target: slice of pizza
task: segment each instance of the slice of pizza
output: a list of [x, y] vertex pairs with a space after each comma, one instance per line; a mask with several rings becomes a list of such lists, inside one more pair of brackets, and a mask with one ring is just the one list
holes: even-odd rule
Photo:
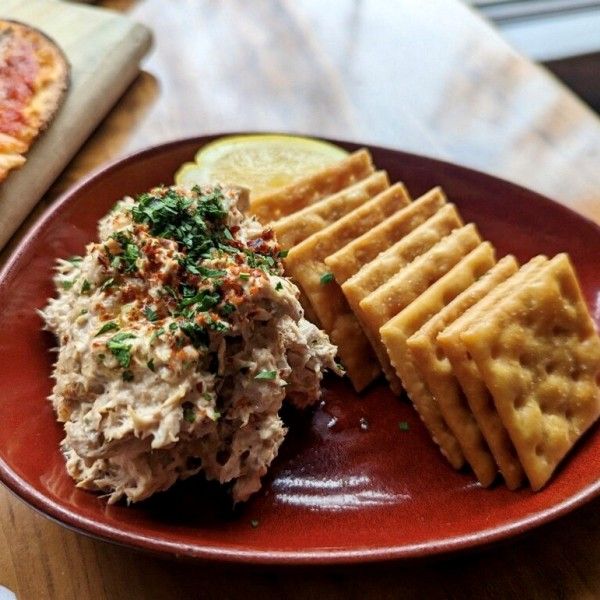
[[40, 132], [48, 126], [61, 104], [69, 85], [69, 64], [63, 52], [53, 41], [40, 31], [22, 23], [6, 20], [0, 20], [0, 182], [4, 180], [10, 171], [23, 165], [26, 160], [25, 155]]

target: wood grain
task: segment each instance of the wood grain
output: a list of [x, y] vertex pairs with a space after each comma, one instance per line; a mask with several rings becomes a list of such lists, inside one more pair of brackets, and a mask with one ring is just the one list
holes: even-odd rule
[[[4, 262], [20, 236], [59, 194], [98, 165], [146, 146], [184, 136], [229, 130], [283, 130], [361, 140], [452, 160], [491, 172], [540, 191], [600, 221], [600, 120], [544, 71], [518, 56], [482, 21], [455, 0], [412, 1], [308, 0], [254, 1], [177, 0], [166, 5], [159, 0], [106, 0], [103, 4], [150, 26], [155, 32], [155, 49], [144, 64], [144, 70], [66, 169], [0, 258]], [[0, 584], [14, 590], [20, 599], [223, 598], [540, 598], [596, 598], [600, 591], [600, 499], [570, 515], [521, 538], [490, 548], [435, 561], [345, 568], [291, 569], [234, 568], [163, 560], [86, 538], [41, 517], [1, 488], [0, 493]]]

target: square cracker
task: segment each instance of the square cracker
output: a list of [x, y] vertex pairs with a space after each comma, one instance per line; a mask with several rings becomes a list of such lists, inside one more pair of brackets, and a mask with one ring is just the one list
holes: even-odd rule
[[[380, 331], [381, 339], [386, 348], [391, 362], [402, 382], [403, 386], [434, 441], [453, 466], [458, 469], [463, 465], [464, 459], [459, 442], [446, 423], [435, 398], [417, 369], [407, 346], [407, 340], [416, 331], [470, 285], [490, 269], [495, 264], [495, 251], [488, 241], [479, 245], [382, 327]], [[489, 465], [495, 473], [493, 458], [489, 455]]]
[[338, 347], [338, 353], [356, 390], [360, 391], [378, 376], [381, 370], [369, 342], [337, 283], [333, 279], [324, 261], [327, 256], [375, 225], [397, 210], [405, 200], [403, 196], [383, 192], [326, 228], [312, 235], [296, 246], [292, 248], [284, 261], [287, 273], [292, 276], [299, 285], [323, 328]]
[[571, 262], [566, 254], [558, 254], [494, 307], [484, 318], [476, 319], [460, 336], [493, 396], [495, 405], [516, 449], [532, 488], [538, 490], [545, 485], [560, 462], [581, 436], [600, 416], [600, 339], [581, 293]]
[[[437, 335], [466, 310], [477, 302], [500, 283], [518, 271], [518, 264], [514, 257], [506, 256], [479, 279], [470, 285], [407, 340], [407, 345], [414, 364], [424, 379], [426, 384], [437, 403], [445, 421], [459, 443], [464, 455], [481, 484], [486, 487], [495, 481], [497, 469], [494, 458], [454, 374], [451, 364], [436, 343]], [[521, 469], [518, 460], [515, 469]], [[468, 271], [463, 274], [469, 278]]]
[[[367, 296], [418, 256], [423, 254], [455, 229], [461, 226], [462, 222], [453, 204], [445, 204], [435, 214], [365, 266], [355, 275], [346, 281], [342, 286], [342, 290], [350, 306], [357, 317], [374, 348], [378, 347], [380, 343], [379, 336], [371, 334], [367, 325], [363, 323], [359, 304]], [[399, 395], [402, 391], [402, 386], [394, 371], [387, 362], [387, 354], [382, 354], [383, 368], [393, 392]], [[411, 211], [410, 224], [417, 222], [415, 211]], [[410, 211], [419, 201], [416, 201], [403, 210]]]
[[341, 190], [370, 175], [374, 170], [371, 155], [366, 149], [361, 149], [347, 157], [317, 172], [298, 179], [287, 185], [270, 193], [251, 199], [250, 212], [257, 216], [261, 222], [266, 223], [273, 221], [290, 214]]
[[393, 389], [397, 389], [397, 371], [392, 367], [386, 349], [381, 340], [380, 329], [384, 324], [405, 308], [431, 285], [446, 273], [482, 241], [473, 223], [454, 231], [437, 243], [429, 250], [401, 269], [386, 282], [368, 295], [359, 303], [360, 321], [364, 325], [386, 375]]
[[[346, 245], [326, 259], [326, 263], [340, 285], [356, 273], [364, 266], [431, 216], [446, 203], [446, 198], [440, 187], [431, 190], [408, 206], [402, 208], [373, 228]], [[396, 185], [402, 185], [402, 190], [408, 195], [401, 183]]]
[[[336, 221], [389, 187], [389, 180], [387, 174], [383, 171], [379, 171], [354, 184], [336, 193], [272, 223], [271, 227], [275, 232], [281, 248], [288, 249], [298, 244], [308, 237]], [[407, 196], [404, 203], [409, 204]]]
[[436, 342], [450, 362], [454, 374], [459, 383], [471, 410], [492, 453], [508, 488], [512, 490], [517, 489], [522, 483], [524, 473], [515, 449], [495, 407], [490, 393], [482, 380], [476, 365], [467, 351], [460, 337], [462, 332], [475, 317], [487, 314], [496, 303], [537, 271], [546, 260], [544, 257], [537, 257], [522, 267], [519, 271], [497, 286], [439, 333]]

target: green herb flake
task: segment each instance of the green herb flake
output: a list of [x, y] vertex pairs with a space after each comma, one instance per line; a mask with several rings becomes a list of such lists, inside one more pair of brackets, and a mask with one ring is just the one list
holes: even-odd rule
[[398, 424], [399, 429], [402, 431], [409, 431], [410, 427], [409, 428], [409, 423], [406, 421], [400, 421]]
[[134, 375], [132, 371], [130, 370], [124, 370], [122, 374], [122, 380], [128, 382], [133, 381], [134, 377]]
[[148, 368], [153, 372], [157, 371], [156, 370], [155, 365], [153, 359], [151, 359], [146, 363]]
[[84, 279], [84, 280], [81, 287], [81, 293], [85, 294], [89, 292], [91, 289], [91, 283], [86, 279]]
[[173, 322], [169, 324], [169, 329], [170, 331], [174, 331], [178, 328], [178, 324], [175, 322]]
[[117, 330], [119, 329], [119, 325], [115, 322], [113, 321], [109, 321], [104, 324], [98, 331], [95, 335], [94, 337], [96, 337], [110, 331]]
[[196, 413], [193, 407], [189, 406], [187, 406], [183, 408], [183, 417], [185, 421], [191, 424], [193, 424], [196, 420]]
[[283, 259], [287, 257], [289, 253], [289, 250], [282, 250], [278, 253], [278, 257]]
[[175, 290], [170, 286], [168, 285], [164, 285], [163, 288], [167, 293], [169, 295], [175, 298], [177, 298], [177, 294]]
[[281, 282], [280, 281], [276, 283], [275, 289], [276, 291], [280, 291], [283, 290], [283, 286]]
[[127, 341], [136, 337], [133, 333], [127, 332], [120, 332], [107, 341], [107, 349], [115, 356], [120, 366], [126, 369], [130, 366], [131, 360], [131, 345]]
[[72, 264], [77, 264], [82, 262], [83, 258], [82, 256], [75, 256], [77, 255], [67, 258], [66, 260]]
[[110, 278], [103, 282], [103, 283], [100, 288], [101, 291], [104, 291], [108, 289], [114, 285], [115, 284], [115, 280], [114, 278]]
[[239, 276], [240, 279], [246, 281], [248, 281], [250, 278], [250, 274], [246, 273], [240, 273]]
[[193, 305], [197, 305], [196, 308], [200, 311], [204, 312], [217, 305], [220, 300], [220, 297], [218, 293], [203, 290], [191, 296], [184, 297], [181, 301], [178, 308], [180, 310], [183, 308]]
[[207, 347], [209, 342], [209, 337], [208, 333], [204, 327], [192, 321], [185, 321], [179, 324], [179, 327], [191, 342], [193, 346], [197, 348], [202, 347]]
[[258, 380], [274, 380], [277, 376], [277, 371], [275, 370], [261, 370], [254, 378]]
[[73, 286], [75, 282], [72, 280], [68, 280], [64, 279], [66, 280], [61, 280], [59, 283], [62, 288], [62, 289], [67, 290], [71, 289]]
[[144, 314], [148, 321], [153, 322], [157, 321], [158, 319], [158, 315], [156, 311], [150, 307], [146, 306], [143, 311]]
[[237, 310], [235, 305], [231, 303], [227, 302], [221, 307], [220, 311], [222, 315], [227, 316], [231, 315], [231, 314]]
[[334, 278], [333, 274], [330, 272], [328, 272], [323, 274], [320, 278], [320, 283], [323, 285], [329, 284], [329, 283], [333, 282]]
[[151, 344], [159, 337], [165, 333], [165, 329], [162, 327], [161, 327], [153, 333], [150, 339], [150, 344]]

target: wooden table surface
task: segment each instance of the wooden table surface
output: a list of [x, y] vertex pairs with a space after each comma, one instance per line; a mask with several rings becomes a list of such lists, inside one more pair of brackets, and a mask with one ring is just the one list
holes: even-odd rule
[[[151, 144], [197, 134], [237, 130], [282, 130], [358, 140], [440, 157], [490, 172], [543, 192], [600, 222], [600, 119], [544, 71], [513, 52], [489, 26], [455, 0], [396, 0], [339, 0], [333, 4], [320, 0], [243, 1], [191, 0], [107, 0], [102, 3], [150, 26], [155, 31], [155, 49], [144, 64], [143, 72], [48, 193], [0, 258], [3, 263], [19, 238], [44, 207], [94, 167]], [[397, 598], [592, 598], [600, 596], [600, 499], [562, 519], [502, 545], [433, 561], [345, 568], [292, 569], [223, 567], [163, 560], [83, 537], [39, 516], [2, 488], [0, 492], [0, 584], [15, 592], [20, 599], [151, 598]]]

